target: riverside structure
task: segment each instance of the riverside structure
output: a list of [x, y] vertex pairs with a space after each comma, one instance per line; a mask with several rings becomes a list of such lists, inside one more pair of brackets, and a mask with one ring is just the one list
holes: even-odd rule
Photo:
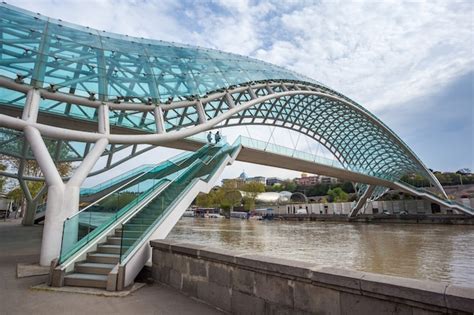
[[[355, 182], [359, 199], [348, 215], [356, 216], [368, 200], [375, 200], [391, 188], [426, 198], [459, 213], [474, 214], [473, 208], [449, 200], [439, 182], [409, 147], [380, 120], [354, 101], [317, 81], [265, 62], [221, 51], [109, 33], [42, 16], [2, 3], [0, 7], [0, 32], [0, 152], [22, 160], [17, 172], [2, 171], [0, 175], [18, 178], [28, 200], [27, 218], [34, 218], [38, 197], [31, 196], [25, 181], [45, 181], [39, 196], [47, 192], [47, 198], [40, 264], [52, 267], [51, 285], [90, 286], [118, 290], [130, 284], [150, 256], [149, 240], [166, 236], [198, 193], [209, 191], [226, 166], [236, 160], [341, 178]], [[303, 152], [242, 137], [232, 145], [222, 142], [217, 145], [205, 144], [193, 136], [212, 129], [244, 125], [268, 125], [294, 130], [319, 142], [335, 155], [336, 160], [328, 160]], [[86, 178], [108, 170], [156, 146], [163, 146], [191, 151], [159, 164], [133, 170], [87, 192], [80, 188]], [[437, 195], [414, 188], [400, 181], [403, 175], [418, 173], [439, 190]], [[35, 177], [25, 174], [24, 161], [36, 160], [44, 176]], [[69, 177], [61, 177], [56, 164], [75, 161], [78, 165]], [[94, 201], [82, 210], [79, 206], [84, 197]], [[106, 162], [92, 171], [101, 156]]]

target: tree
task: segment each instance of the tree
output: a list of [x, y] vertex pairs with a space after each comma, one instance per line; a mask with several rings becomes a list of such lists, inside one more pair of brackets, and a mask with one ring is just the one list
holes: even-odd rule
[[[2, 143], [0, 158], [0, 163], [4, 165], [8, 170], [14, 173], [21, 172], [24, 176], [39, 177], [43, 176], [42, 172], [37, 162], [34, 158], [29, 157], [24, 160], [16, 156], [23, 156], [26, 151], [26, 156], [30, 155], [26, 141], [22, 133], [16, 132], [6, 129], [0, 129], [0, 133], [3, 137], [2, 140], [9, 140]], [[34, 213], [39, 202], [43, 200], [43, 194], [46, 190], [41, 188], [46, 184], [41, 181], [30, 182], [22, 180], [10, 191], [14, 195], [22, 210], [22, 214], [26, 214], [23, 219], [23, 224], [28, 225], [33, 225]], [[45, 139], [45, 144], [50, 154], [58, 160], [66, 160], [70, 153], [68, 146], [63, 143], [56, 140]], [[72, 162], [60, 162], [55, 165], [61, 177], [68, 176], [72, 170]], [[28, 193], [22, 190], [28, 190]]]
[[347, 202], [349, 198], [348, 199], [348, 194], [341, 189], [340, 187], [335, 187], [337, 188], [331, 189], [328, 191], [328, 195], [331, 202]]
[[[2, 176], [0, 176], [0, 192], [3, 192], [4, 191], [4, 187], [6, 182], [6, 178]], [[0, 171], [2, 171], [6, 170], [6, 166], [4, 164], [0, 163]]]
[[206, 194], [202, 193], [203, 194], [199, 194], [196, 199], [196, 205], [200, 207], [207, 208], [211, 207], [212, 203], [212, 201], [209, 195], [210, 194]]
[[246, 193], [245, 197], [243, 198], [244, 208], [246, 211], [250, 211], [255, 209], [255, 200], [256, 198], [259, 193], [265, 192], [265, 188], [264, 184], [256, 182], [249, 182], [244, 185], [243, 189]]
[[240, 205], [240, 204], [242, 200], [242, 196], [240, 192], [235, 190], [231, 191], [229, 191], [225, 192], [223, 203], [224, 204], [229, 206], [229, 210], [232, 211], [234, 207]]
[[244, 185], [243, 190], [255, 198], [259, 193], [265, 192], [265, 185], [261, 183], [257, 182], [249, 182]]
[[459, 169], [456, 173], [463, 175], [467, 175], [471, 174], [471, 170], [468, 168], [461, 168], [463, 169]]
[[285, 180], [284, 185], [284, 190], [288, 191], [293, 192], [296, 190], [297, 186], [292, 180]]
[[248, 212], [249, 211], [255, 210], [255, 198], [245, 197], [243, 199], [244, 210]]

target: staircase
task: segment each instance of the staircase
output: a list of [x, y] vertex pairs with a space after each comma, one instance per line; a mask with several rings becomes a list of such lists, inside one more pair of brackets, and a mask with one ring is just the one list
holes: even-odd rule
[[116, 229], [114, 235], [107, 237], [107, 241], [98, 245], [96, 251], [88, 253], [85, 261], [76, 262], [74, 268], [74, 272], [64, 276], [64, 285], [69, 286], [100, 288], [106, 289], [107, 285], [108, 275], [120, 260], [121, 241], [122, 229]]

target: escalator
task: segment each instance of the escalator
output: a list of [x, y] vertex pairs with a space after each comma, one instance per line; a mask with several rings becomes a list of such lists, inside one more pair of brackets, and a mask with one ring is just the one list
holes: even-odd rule
[[[156, 169], [157, 165], [147, 164], [135, 168], [117, 176], [100, 183], [92, 187], [81, 188], [80, 195], [80, 210], [94, 203], [98, 200], [133, 182], [148, 173]], [[45, 202], [36, 208], [34, 219], [34, 223], [37, 224], [45, 220], [46, 204]], [[170, 165], [170, 163], [178, 164], [187, 159], [192, 155], [192, 153], [186, 152], [175, 157], [171, 160], [166, 162], [163, 166]]]
[[452, 210], [468, 215], [474, 216], [474, 209], [468, 205], [463, 204], [459, 203], [454, 200], [446, 199], [423, 188], [415, 187], [403, 182], [398, 181], [393, 183], [398, 189], [409, 194], [426, 199], [434, 203]]
[[155, 175], [142, 175], [140, 182], [120, 190], [120, 194], [113, 193], [88, 209], [96, 207], [101, 211], [83, 211], [67, 220], [64, 225], [63, 240], [59, 264], [54, 271], [59, 276], [51, 278], [61, 280], [51, 284], [58, 286], [66, 285], [105, 288], [112, 290], [120, 289], [132, 283], [135, 277], [150, 257], [150, 248], [148, 243], [151, 238], [165, 238], [199, 192], [207, 192], [227, 164], [233, 161], [240, 148], [224, 144], [217, 146], [205, 146], [179, 163], [160, 168], [160, 171], [149, 171]]

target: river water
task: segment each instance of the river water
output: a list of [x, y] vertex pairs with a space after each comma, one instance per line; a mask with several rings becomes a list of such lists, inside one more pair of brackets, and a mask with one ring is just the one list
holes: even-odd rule
[[322, 266], [329, 266], [413, 278], [443, 281], [464, 286], [474, 286], [474, 226], [395, 224], [377, 224], [275, 221], [252, 221], [233, 219], [182, 218], [174, 228], [168, 237], [169, 239], [226, 249], [231, 249], [283, 258], [306, 261]]

